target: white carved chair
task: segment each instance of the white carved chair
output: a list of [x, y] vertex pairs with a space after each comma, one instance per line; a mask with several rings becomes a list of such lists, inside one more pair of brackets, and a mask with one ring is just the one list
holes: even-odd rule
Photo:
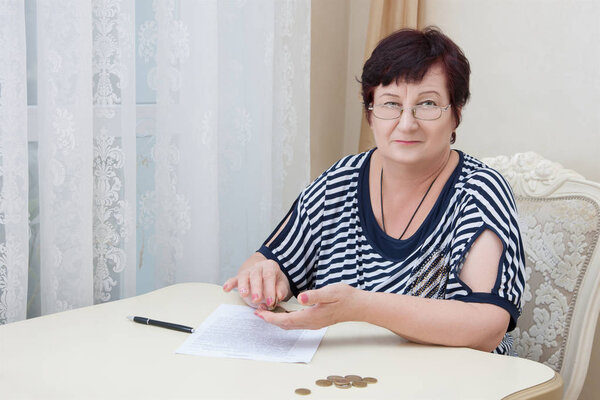
[[585, 180], [582, 176], [534, 153], [518, 153], [511, 157], [502, 156], [482, 159], [486, 164], [499, 171], [511, 184], [516, 199], [526, 259], [527, 282], [524, 294], [523, 312], [512, 335], [515, 341], [515, 348], [519, 356], [541, 362], [559, 372], [564, 382], [564, 399], [577, 399], [583, 386], [588, 367], [600, 305], [600, 249], [598, 244], [600, 233], [600, 184]]

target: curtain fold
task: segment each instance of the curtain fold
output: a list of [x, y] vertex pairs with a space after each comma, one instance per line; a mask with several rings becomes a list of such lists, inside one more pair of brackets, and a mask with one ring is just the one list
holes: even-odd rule
[[92, 172], [92, 127], [92, 10], [90, 2], [76, 2], [65, 0], [40, 0], [37, 4], [38, 94], [38, 115], [40, 190], [40, 240], [41, 312], [45, 314], [90, 305], [93, 301], [92, 245], [92, 205], [93, 201]]
[[[369, 58], [372, 52], [382, 38], [401, 28], [419, 28], [419, 0], [371, 0], [369, 19], [365, 49], [365, 61]], [[375, 146], [375, 144], [370, 127], [364, 115], [361, 121], [361, 129], [358, 147], [360, 152], [365, 151]]]
[[236, 272], [243, 260], [258, 248], [309, 180], [309, 116], [310, 0], [203, 1], [187, 0], [136, 1], [132, 0], [6, 0], [0, 3], [0, 128], [0, 324], [131, 296], [178, 282], [197, 281], [220, 283]]
[[93, 261], [94, 304], [135, 295], [136, 289], [135, 205], [136, 201], [136, 109], [134, 39], [135, 27], [134, 23], [135, 7], [133, 0], [110, 1], [92, 1], [93, 125]]
[[26, 314], [28, 279], [28, 214], [27, 119], [26, 77], [25, 32], [24, 0], [10, 0], [2, 3], [2, 12], [0, 12], [0, 46], [2, 57], [0, 57], [0, 323], [17, 321], [25, 318]]

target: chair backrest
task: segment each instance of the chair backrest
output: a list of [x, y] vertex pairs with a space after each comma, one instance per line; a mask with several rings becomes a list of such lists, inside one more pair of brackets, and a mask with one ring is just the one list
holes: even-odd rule
[[586, 377], [600, 304], [600, 249], [598, 243], [600, 235], [600, 184], [585, 180], [582, 176], [534, 153], [529, 152], [483, 159], [486, 164], [500, 172], [511, 184], [517, 203], [520, 225], [526, 257], [527, 284], [524, 293], [523, 311], [515, 330], [511, 332], [519, 356], [544, 363], [560, 373], [564, 382], [564, 399], [577, 399]]

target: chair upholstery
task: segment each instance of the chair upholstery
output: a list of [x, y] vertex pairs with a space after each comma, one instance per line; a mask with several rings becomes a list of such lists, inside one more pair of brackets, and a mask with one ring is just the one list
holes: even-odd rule
[[560, 373], [564, 381], [564, 399], [577, 399], [586, 377], [600, 304], [600, 251], [598, 243], [600, 235], [600, 184], [585, 180], [582, 176], [534, 153], [517, 153], [513, 157], [502, 156], [482, 159], [486, 164], [499, 171], [511, 184], [518, 207], [520, 225], [526, 257], [526, 270], [527, 282], [524, 292], [523, 312], [515, 330], [511, 332], [515, 342], [514, 348], [519, 356], [544, 363]]

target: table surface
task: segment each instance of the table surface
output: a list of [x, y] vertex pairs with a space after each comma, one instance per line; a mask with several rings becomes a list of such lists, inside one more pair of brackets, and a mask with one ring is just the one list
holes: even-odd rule
[[[174, 285], [140, 296], [0, 326], [0, 398], [64, 399], [75, 398], [129, 399], [140, 398], [174, 399], [181, 398], [222, 399], [378, 399], [500, 399], [510, 395], [520, 398], [536, 398], [541, 393], [548, 398], [560, 398], [562, 384], [553, 370], [542, 364], [515, 357], [501, 356], [465, 348], [451, 348], [413, 344], [382, 328], [364, 323], [348, 322], [330, 326], [311, 363], [281, 363], [175, 354], [175, 350], [184, 342], [189, 334], [130, 322], [126, 315], [138, 315], [197, 327], [221, 303], [244, 304], [236, 293], [224, 293], [219, 286], [199, 282]], [[341, 389], [315, 386], [315, 380], [333, 375], [352, 374], [377, 377], [379, 382], [364, 388]], [[295, 395], [294, 390], [300, 387], [308, 388], [313, 392], [307, 397]]]

